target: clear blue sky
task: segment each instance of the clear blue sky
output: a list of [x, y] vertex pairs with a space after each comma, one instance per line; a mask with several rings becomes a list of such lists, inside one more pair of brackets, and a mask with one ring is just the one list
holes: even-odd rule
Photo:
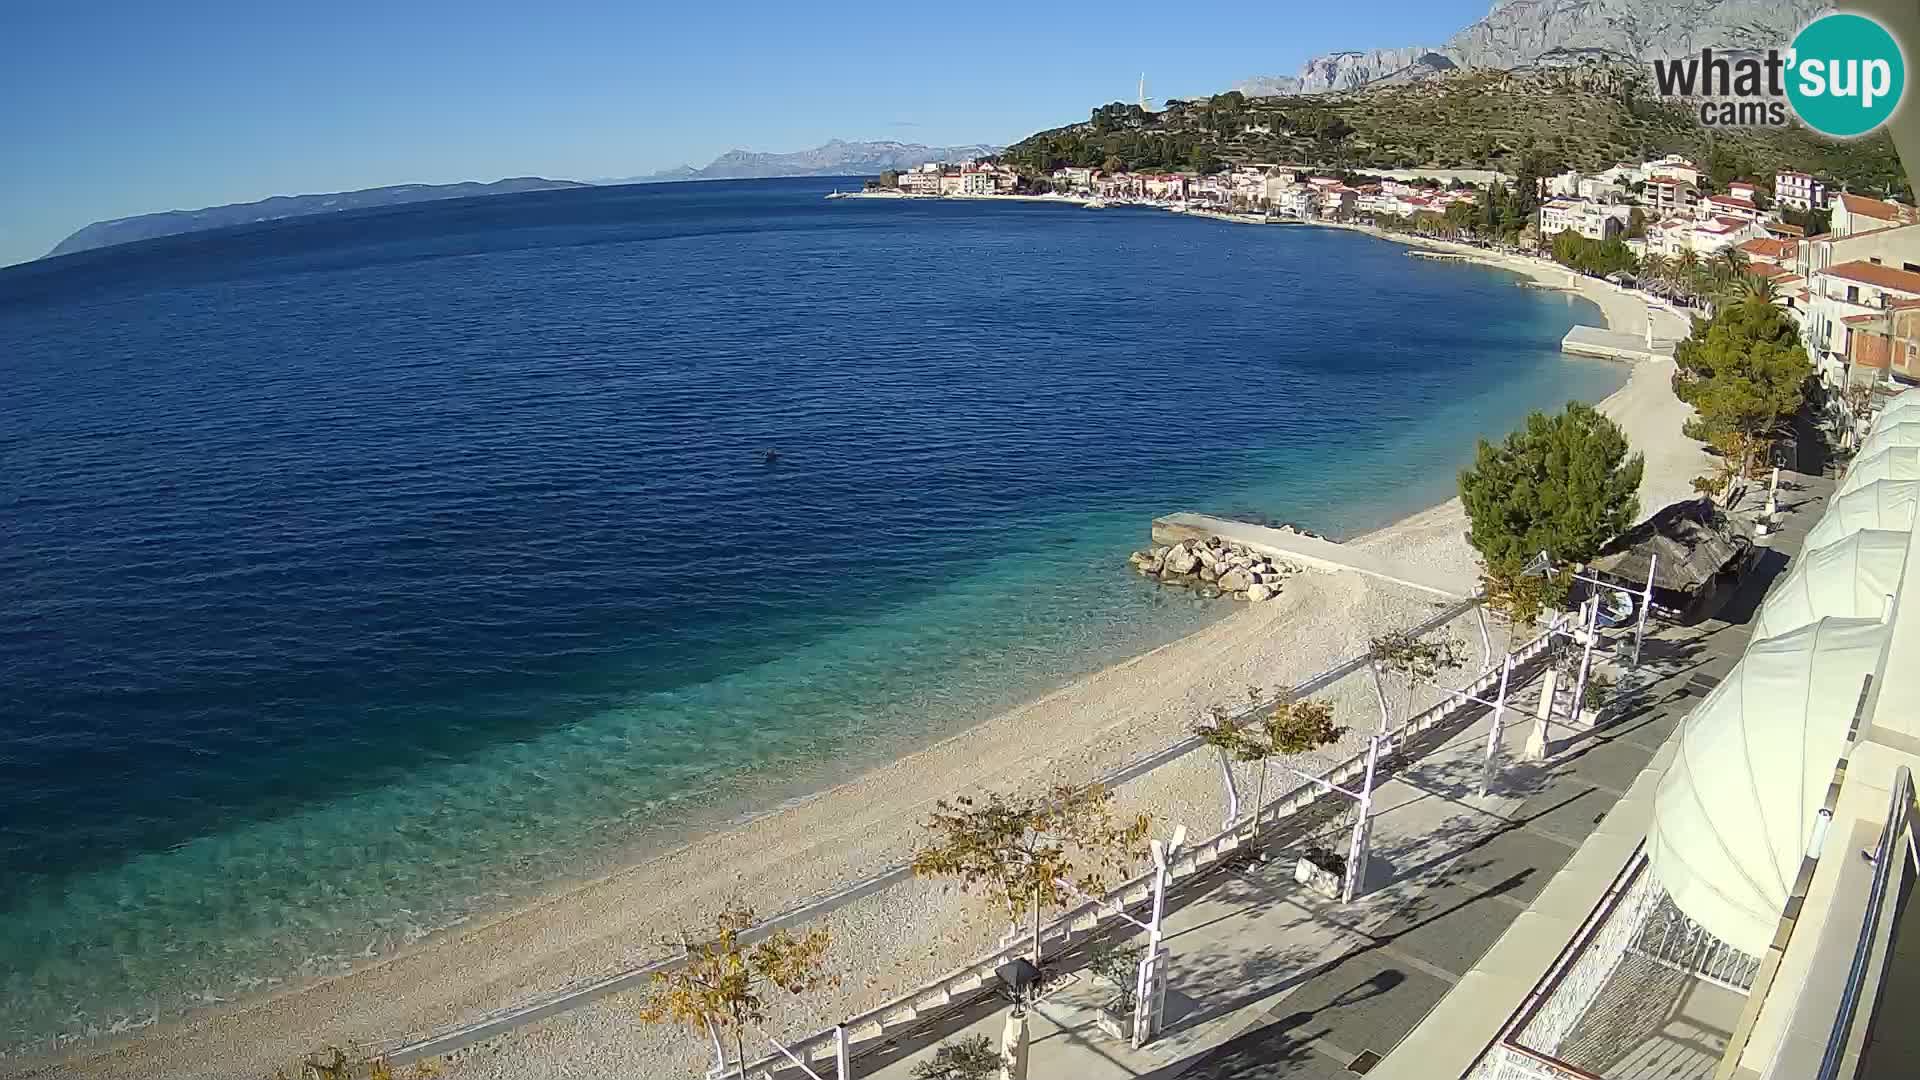
[[1437, 44], [1484, 13], [1486, 0], [1372, 0], [1364, 5], [1288, 0], [1273, 4], [980, 3], [630, 2], [606, 3], [389, 0], [378, 4], [135, 0], [4, 0], [0, 42], [0, 265], [36, 257], [86, 222], [147, 212], [404, 182], [445, 182], [522, 175], [601, 180], [705, 161], [730, 148], [791, 152], [837, 137], [945, 144], [1012, 141], [1036, 129], [1083, 118], [1094, 104], [1131, 98], [1143, 70], [1154, 98], [1216, 91], [1249, 74], [1292, 73], [1307, 56], [1338, 49]]

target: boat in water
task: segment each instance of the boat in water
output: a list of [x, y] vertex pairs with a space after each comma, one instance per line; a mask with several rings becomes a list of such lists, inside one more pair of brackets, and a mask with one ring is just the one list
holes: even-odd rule
[[1108, 203], [1100, 198], [1097, 197], [1089, 199], [1082, 206], [1086, 209], [1094, 210], [1107, 208]]

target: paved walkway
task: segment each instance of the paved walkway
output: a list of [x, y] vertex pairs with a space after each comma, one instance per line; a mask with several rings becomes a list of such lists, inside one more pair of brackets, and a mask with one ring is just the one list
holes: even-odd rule
[[[1165, 1034], [1139, 1052], [1098, 1030], [1095, 1011], [1115, 990], [1084, 970], [1036, 1007], [1031, 1023], [1031, 1077], [1227, 1080], [1258, 1077], [1349, 1078], [1373, 1056], [1385, 1057], [1474, 965], [1590, 834], [1687, 714], [1737, 662], [1757, 600], [1820, 512], [1830, 481], [1798, 476], [1797, 509], [1719, 618], [1691, 628], [1667, 627], [1650, 636], [1645, 653], [1650, 682], [1623, 715], [1596, 732], [1555, 731], [1555, 754], [1543, 764], [1517, 761], [1531, 719], [1510, 718], [1500, 735], [1502, 771], [1488, 796], [1477, 795], [1490, 718], [1485, 714], [1431, 737], [1429, 752], [1399, 766], [1380, 787], [1367, 894], [1350, 906], [1331, 903], [1292, 881], [1293, 855], [1306, 839], [1331, 836], [1342, 822], [1302, 823], [1266, 843], [1274, 859], [1240, 865], [1207, 877], [1178, 896], [1166, 920], [1172, 962]], [[975, 1032], [999, 1041], [1006, 1007], [988, 1001], [897, 1039], [891, 1047], [856, 1059], [857, 1076], [904, 1080], [940, 1039]], [[1538, 686], [1529, 681], [1519, 700], [1537, 701]]]

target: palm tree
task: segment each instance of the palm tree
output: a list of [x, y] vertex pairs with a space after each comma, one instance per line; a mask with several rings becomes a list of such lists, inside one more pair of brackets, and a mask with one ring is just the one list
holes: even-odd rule
[[1733, 246], [1728, 246], [1715, 253], [1712, 258], [1714, 275], [1728, 282], [1737, 280], [1749, 266], [1749, 260], [1746, 253]]
[[1670, 296], [1672, 265], [1666, 257], [1658, 253], [1649, 252], [1642, 261], [1640, 266], [1639, 279], [1645, 290], [1658, 296]]
[[1703, 280], [1705, 276], [1698, 253], [1689, 248], [1680, 253], [1674, 261], [1674, 280], [1677, 292], [1683, 294], [1690, 300], [1696, 300], [1706, 291]]
[[1732, 298], [1740, 302], [1751, 302], [1771, 305], [1776, 301], [1778, 294], [1778, 287], [1773, 279], [1752, 274], [1744, 274], [1731, 286], [1729, 293]]

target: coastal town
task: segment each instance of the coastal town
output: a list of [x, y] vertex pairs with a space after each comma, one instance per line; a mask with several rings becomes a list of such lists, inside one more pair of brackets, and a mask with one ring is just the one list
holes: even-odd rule
[[[1802, 171], [1780, 170], [1771, 177], [1727, 180], [1715, 191], [1708, 170], [1681, 155], [1672, 154], [1587, 174], [1572, 170], [1537, 178], [1532, 199], [1516, 200], [1527, 219], [1510, 250], [1557, 258], [1572, 267], [1636, 287], [1683, 308], [1710, 307], [1713, 295], [1736, 286], [1762, 293], [1791, 314], [1826, 385], [1886, 389], [1920, 384], [1920, 212], [1906, 203], [1842, 190], [1841, 185]], [[1205, 175], [1197, 171], [1131, 172], [1067, 166], [1036, 182], [1004, 162], [980, 160], [926, 165], [873, 180], [868, 193], [901, 197], [1054, 199], [1094, 208], [1136, 206], [1251, 223], [1354, 225], [1414, 238], [1493, 246], [1476, 226], [1515, 178], [1487, 170], [1443, 170], [1439, 175], [1338, 173], [1285, 164], [1243, 164]], [[1577, 237], [1597, 259], [1569, 257], [1562, 237]]]

